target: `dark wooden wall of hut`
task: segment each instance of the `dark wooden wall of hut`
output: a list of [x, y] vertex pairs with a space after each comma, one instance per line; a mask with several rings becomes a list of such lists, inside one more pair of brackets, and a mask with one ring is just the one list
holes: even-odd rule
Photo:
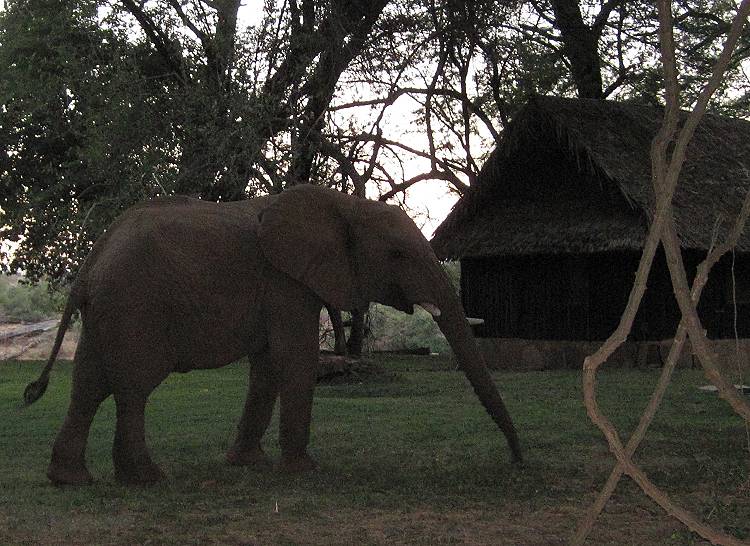
[[[461, 287], [463, 303], [468, 316], [483, 318], [486, 323], [476, 329], [479, 337], [496, 337], [555, 340], [602, 340], [607, 338], [617, 326], [632, 284], [640, 255], [636, 252], [604, 252], [591, 254], [542, 255], [483, 258], [466, 258], [461, 261]], [[734, 267], [734, 283], [732, 279], [732, 256], [726, 256], [715, 266], [698, 307], [704, 327], [712, 338], [734, 338], [735, 322], [734, 318], [733, 287], [737, 295], [737, 330], [740, 337], [750, 337], [750, 255], [737, 255]], [[630, 337], [635, 340], [661, 340], [673, 337], [680, 315], [673, 293], [664, 254], [659, 250], [649, 280], [648, 287]], [[684, 257], [690, 281], [702, 256], [701, 252], [686, 251]]]

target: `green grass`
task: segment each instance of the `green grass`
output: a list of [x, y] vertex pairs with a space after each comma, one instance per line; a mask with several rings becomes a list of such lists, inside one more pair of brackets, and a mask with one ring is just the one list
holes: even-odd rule
[[[114, 483], [110, 453], [114, 421], [114, 403], [106, 400], [93, 424], [88, 451], [89, 468], [98, 480], [92, 487], [59, 489], [48, 485], [45, 475], [51, 444], [65, 412], [70, 384], [71, 364], [58, 363], [47, 395], [27, 410], [16, 410], [25, 384], [37, 376], [41, 364], [0, 363], [0, 544], [563, 544], [605, 479], [613, 463], [601, 434], [588, 420], [582, 402], [578, 372], [494, 374], [521, 434], [528, 462], [522, 467], [511, 465], [505, 441], [483, 411], [462, 375], [440, 359], [394, 358], [384, 363], [391, 372], [362, 383], [317, 387], [310, 453], [321, 463], [319, 472], [296, 477], [227, 466], [223, 460], [242, 407], [246, 385], [246, 364], [241, 363], [219, 370], [172, 376], [153, 393], [146, 418], [152, 454], [169, 476], [165, 482], [149, 488], [125, 488]], [[747, 441], [741, 420], [720, 400], [695, 388], [705, 382], [697, 371], [680, 371], [637, 460], [675, 499], [716, 526], [743, 539], [750, 539], [750, 500]], [[625, 479], [592, 534], [591, 544], [697, 544], [701, 542], [647, 499]], [[632, 430], [656, 380], [656, 371], [603, 371], [599, 390], [602, 407], [620, 429]], [[278, 457], [276, 420], [265, 441], [270, 455]]]

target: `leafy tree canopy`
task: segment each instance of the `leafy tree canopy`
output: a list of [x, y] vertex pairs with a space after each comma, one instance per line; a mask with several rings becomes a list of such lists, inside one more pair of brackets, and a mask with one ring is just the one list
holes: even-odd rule
[[[461, 194], [474, 181], [482, 159], [517, 107], [531, 93], [604, 97], [661, 103], [662, 85], [657, 51], [656, 16], [652, 4], [641, 0], [284, 0], [266, 0], [258, 17], [251, 17], [261, 4], [240, 5], [240, 0], [8, 0], [0, 21], [0, 236], [19, 243], [13, 257], [0, 253], [0, 266], [8, 272], [21, 268], [33, 279], [63, 280], [76, 269], [91, 244], [117, 214], [132, 203], [152, 196], [182, 193], [213, 200], [234, 200], [277, 191], [292, 183], [322, 183], [350, 193], [403, 202], [412, 185], [435, 180]], [[736, 6], [730, 1], [678, 1], [674, 8], [684, 93], [689, 100], [716, 54]], [[742, 67], [750, 43], [746, 36], [737, 51], [716, 108], [739, 115], [747, 111], [748, 83]]]

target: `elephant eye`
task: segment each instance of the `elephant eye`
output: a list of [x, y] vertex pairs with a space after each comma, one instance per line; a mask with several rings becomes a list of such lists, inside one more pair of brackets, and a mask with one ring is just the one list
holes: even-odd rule
[[402, 250], [398, 249], [394, 249], [390, 251], [390, 258], [394, 260], [402, 260], [407, 258], [407, 255]]

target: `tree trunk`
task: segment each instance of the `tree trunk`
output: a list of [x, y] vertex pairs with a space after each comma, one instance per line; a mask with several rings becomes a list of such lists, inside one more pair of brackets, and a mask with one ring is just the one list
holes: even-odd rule
[[347, 347], [345, 330], [340, 310], [334, 308], [328, 305], [326, 307], [334, 332], [334, 354], [343, 356], [347, 354]]
[[603, 86], [600, 59], [598, 52], [598, 43], [599, 33], [585, 24], [581, 13], [580, 6], [577, 0], [550, 0], [555, 14], [555, 24], [560, 31], [564, 47], [564, 54], [569, 60], [574, 81], [580, 98], [603, 98]]
[[353, 310], [351, 314], [351, 329], [349, 338], [347, 345], [348, 354], [355, 357], [360, 357], [362, 354], [365, 337], [365, 333], [364, 329], [365, 323], [365, 310]]

